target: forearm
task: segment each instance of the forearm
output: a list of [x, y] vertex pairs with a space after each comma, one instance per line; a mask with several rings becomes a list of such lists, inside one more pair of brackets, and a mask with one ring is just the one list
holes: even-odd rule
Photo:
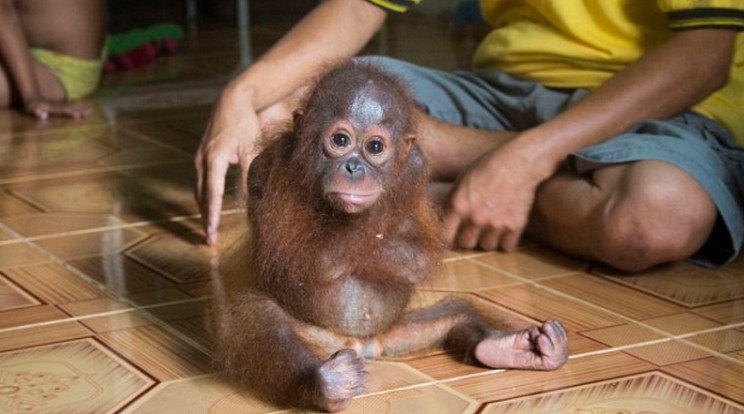
[[26, 103], [39, 97], [39, 89], [32, 62], [28, 49], [28, 45], [12, 0], [0, 0], [0, 57], [10, 80], [17, 91], [22, 102]]
[[553, 173], [569, 153], [604, 141], [623, 132], [636, 123], [645, 119], [665, 119], [690, 108], [724, 85], [727, 79], [733, 54], [735, 32], [727, 30], [696, 30], [677, 33], [665, 43], [656, 48], [609, 80], [578, 104], [552, 120], [520, 135], [518, 144], [528, 148], [533, 158], [541, 160], [541, 166], [545, 177]]
[[350, 57], [359, 52], [379, 29], [385, 20], [386, 12], [362, 0], [325, 0], [310, 13], [265, 54], [231, 83], [225, 92], [229, 99], [243, 100], [248, 98], [255, 109], [259, 111], [281, 100], [316, 76], [324, 66], [341, 59]]

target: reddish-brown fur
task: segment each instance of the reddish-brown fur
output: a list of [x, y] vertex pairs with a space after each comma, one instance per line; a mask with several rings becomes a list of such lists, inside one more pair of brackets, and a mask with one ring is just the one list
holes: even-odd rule
[[444, 249], [438, 216], [425, 196], [428, 180], [424, 158], [415, 141], [415, 106], [405, 89], [394, 79], [377, 68], [350, 63], [334, 69], [318, 82], [305, 106], [297, 113], [293, 129], [274, 140], [251, 165], [248, 209], [251, 231], [243, 256], [227, 273], [229, 278], [242, 278], [248, 287], [227, 292], [218, 283], [216, 315], [218, 358], [231, 379], [249, 385], [267, 397], [297, 406], [339, 411], [361, 393], [366, 379], [363, 358], [396, 354], [433, 346], [445, 346], [469, 360], [489, 364], [491, 354], [507, 351], [522, 359], [511, 365], [494, 356], [499, 365], [554, 369], [566, 360], [565, 334], [559, 324], [508, 335], [499, 333], [464, 300], [450, 299], [426, 309], [406, 312], [414, 287], [438, 268]]

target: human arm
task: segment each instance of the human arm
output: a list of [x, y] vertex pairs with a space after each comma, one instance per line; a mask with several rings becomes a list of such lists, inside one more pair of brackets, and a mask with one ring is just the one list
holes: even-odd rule
[[448, 238], [462, 247], [471, 248], [478, 246], [489, 250], [499, 248], [509, 251], [516, 247], [526, 225], [538, 186], [556, 172], [567, 155], [575, 151], [604, 141], [620, 133], [643, 119], [663, 119], [692, 107], [726, 83], [734, 50], [735, 31], [724, 29], [698, 29], [675, 33], [666, 41], [614, 76], [579, 103], [552, 120], [517, 135], [514, 139], [482, 156], [472, 167], [462, 175], [450, 196], [445, 224]]
[[230, 164], [240, 164], [242, 186], [246, 185], [248, 168], [256, 153], [255, 145], [261, 128], [259, 115], [262, 111], [266, 112], [316, 76], [330, 63], [353, 56], [370, 40], [383, 24], [387, 13], [363, 0], [326, 0], [320, 4], [304, 18], [264, 55], [227, 85], [216, 105], [195, 158], [197, 174], [196, 197], [201, 211], [208, 244], [215, 244], [225, 183], [225, 175]]
[[12, 0], [0, 0], [0, 60], [2, 64], [0, 68], [5, 73], [8, 80], [8, 102], [15, 91], [25, 112], [42, 120], [51, 115], [63, 115], [77, 118], [86, 116], [89, 112], [88, 108], [82, 105], [63, 102], [56, 102], [45, 98], [40, 89], [34, 61], [29, 53], [29, 46], [18, 13]]

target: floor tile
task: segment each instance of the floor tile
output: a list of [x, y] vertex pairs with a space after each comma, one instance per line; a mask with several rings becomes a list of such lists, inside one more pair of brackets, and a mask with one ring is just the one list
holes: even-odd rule
[[454, 389], [480, 402], [497, 401], [538, 394], [598, 381], [630, 375], [643, 373], [652, 370], [654, 366], [641, 360], [620, 352], [609, 353], [572, 359], [559, 370], [547, 372], [532, 372], [515, 370], [511, 371], [501, 372], [454, 381], [448, 384]]
[[192, 239], [186, 239], [173, 234], [162, 234], [151, 237], [142, 244], [129, 251], [128, 255], [139, 262], [157, 270], [170, 279], [179, 283], [191, 282], [208, 278], [210, 268], [209, 250], [202, 244]]
[[661, 368], [664, 372], [695, 385], [701, 388], [722, 396], [738, 403], [739, 410], [743, 410], [744, 398], [744, 365], [740, 363], [736, 363], [728, 360], [714, 357], [711, 357], [702, 359], [686, 362]]
[[[728, 266], [722, 269], [707, 269], [684, 262], [675, 263], [659, 267], [635, 276], [624, 275], [611, 278], [614, 282], [623, 284], [639, 289], [675, 302], [686, 307], [692, 307], [710, 304], [733, 299], [744, 298], [744, 279], [740, 276], [744, 274], [744, 259], [740, 258]], [[596, 274], [614, 276], [621, 274], [606, 268], [600, 268], [596, 270]]]
[[24, 326], [17, 326], [0, 328], [0, 351], [19, 350], [66, 341], [91, 337], [92, 332], [80, 323], [66, 319], [59, 319], [58, 315], [54, 315], [47, 320], [40, 320], [32, 321]]
[[74, 412], [105, 413], [114, 412], [140, 393], [153, 385], [153, 381], [117, 356], [92, 340], [81, 340], [27, 349], [20, 351], [0, 353], [0, 411], [9, 413], [32, 412], [46, 412], [51, 413]]
[[500, 403], [489, 404], [483, 414], [492, 414], [532, 412], [537, 413], [551, 412], [604, 413], [636, 412], [651, 413], [683, 413], [738, 414], [743, 412], [740, 406], [724, 399], [662, 373], [656, 372], [625, 377], [615, 380], [574, 387], [559, 391]]
[[478, 295], [498, 304], [530, 317], [538, 321], [549, 319], [559, 319], [569, 331], [581, 331], [618, 325], [624, 323], [624, 319], [619, 316], [607, 311], [602, 307], [583, 302], [575, 301], [557, 292], [552, 292], [541, 287], [530, 285], [525, 286], [511, 286], [503, 288], [479, 292]]
[[[248, 44], [232, 20], [200, 19], [197, 30], [187, 30], [178, 52], [132, 70], [105, 75], [99, 90], [83, 102], [93, 109], [90, 118], [80, 121], [54, 117], [43, 124], [14, 110], [0, 110], [0, 413], [300, 413], [295, 409], [270, 404], [240, 386], [223, 382], [212, 361], [214, 342], [209, 320], [213, 281], [248, 231], [238, 166], [228, 169], [218, 246], [207, 247], [193, 191], [196, 177], [193, 161], [217, 97], [236, 70], [267, 49], [299, 19], [298, 8], [313, 6], [313, 1], [292, 2], [251, 2], [252, 9], [292, 8], [292, 13], [264, 12], [253, 19]], [[505, 330], [520, 330], [551, 318], [561, 320], [569, 332], [569, 363], [555, 371], [493, 370], [466, 364], [439, 348], [367, 363], [371, 381], [346, 412], [381, 413], [627, 412], [744, 413], [744, 258], [716, 271], [676, 262], [632, 276], [558, 253], [526, 239], [514, 253], [448, 250], [440, 270], [419, 287], [409, 307], [429, 306], [453, 294], [466, 299]], [[446, 12], [436, 16], [390, 15], [383, 30], [364, 49], [363, 54], [384, 54], [443, 69], [466, 68], [479, 38], [486, 32], [481, 24], [453, 25]], [[136, 10], [141, 1], [131, 1], [124, 9]]]
[[411, 388], [388, 393], [371, 396], [364, 396], [355, 400], [345, 412], [352, 413], [406, 413], [421, 412], [439, 414], [474, 413], [478, 405], [472, 400], [442, 385], [431, 385], [431, 386]]
[[610, 280], [601, 279], [588, 274], [577, 274], [544, 281], [542, 285], [615, 313], [621, 316], [633, 319], [642, 319], [663, 316], [678, 313], [682, 310], [678, 305], [641, 293]]
[[57, 305], [103, 297], [104, 293], [94, 285], [82, 279], [63, 266], [55, 263], [13, 268], [3, 271], [8, 277], [18, 283], [45, 303]]
[[51, 257], [44, 252], [23, 241], [11, 240], [7, 240], [4, 242], [0, 242], [0, 270], [24, 266], [47, 263], [52, 261]]
[[179, 407], [178, 412], [182, 414], [200, 414], [209, 412], [222, 413], [232, 413], [259, 414], [281, 412], [285, 412], [285, 408], [267, 403], [222, 381], [214, 375], [206, 375], [177, 380], [162, 382], [121, 413], [130, 414], [167, 413], [175, 407]]
[[589, 264], [581, 261], [569, 258], [563, 255], [558, 254], [548, 249], [536, 246], [531, 246], [526, 248], [520, 249], [511, 254], [493, 253], [479, 256], [473, 260], [484, 263], [494, 268], [512, 275], [517, 275], [523, 278], [534, 279], [539, 279], [581, 272], [588, 270]]
[[38, 300], [5, 277], [0, 272], [0, 312], [12, 309], [41, 304]]
[[423, 283], [421, 288], [442, 291], [472, 291], [491, 288], [504, 285], [520, 283], [519, 280], [493, 270], [475, 261], [467, 259], [444, 262], [441, 270]]
[[68, 262], [71, 267], [91, 278], [117, 294], [131, 294], [139, 292], [163, 289], [171, 287], [173, 283], [166, 278], [163, 274], [138, 262], [122, 252], [118, 253], [96, 256], [72, 260]]
[[150, 325], [143, 327], [101, 333], [100, 337], [101, 341], [113, 350], [121, 354], [134, 363], [141, 369], [159, 381], [165, 381], [190, 377], [205, 374], [211, 371], [210, 366], [210, 358], [205, 351], [194, 346], [194, 343], [174, 334], [172, 330], [165, 329], [159, 326]]
[[104, 231], [52, 237], [37, 240], [33, 243], [50, 254], [55, 260], [70, 261], [100, 256], [110, 256], [118, 254], [124, 251], [138, 242], [145, 239], [145, 235], [133, 228], [120, 228]]

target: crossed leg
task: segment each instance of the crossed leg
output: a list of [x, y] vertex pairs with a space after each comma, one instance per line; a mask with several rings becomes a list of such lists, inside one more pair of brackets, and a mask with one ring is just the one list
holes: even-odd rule
[[[717, 218], [717, 210], [709, 196], [693, 178], [678, 167], [664, 162], [650, 160], [601, 167], [585, 177], [564, 170], [548, 179], [538, 188], [527, 228], [527, 236], [572, 256], [599, 261], [625, 271], [639, 271], [658, 264], [685, 259], [697, 251], [709, 237]], [[422, 137], [419, 141], [430, 163], [434, 179], [445, 183], [437, 186], [432, 197], [446, 204], [446, 195], [459, 175], [466, 172], [477, 159], [515, 136], [514, 133], [484, 131], [448, 124], [423, 115], [421, 122]]]
[[707, 240], [717, 220], [717, 210], [709, 196], [693, 178], [677, 167], [661, 161], [640, 161], [633, 163], [609, 166], [595, 171], [588, 177], [580, 177], [570, 172], [562, 172], [547, 181], [539, 188], [528, 231], [529, 235], [572, 255], [599, 261], [627, 271], [639, 271], [657, 264], [685, 259], [695, 253]]

